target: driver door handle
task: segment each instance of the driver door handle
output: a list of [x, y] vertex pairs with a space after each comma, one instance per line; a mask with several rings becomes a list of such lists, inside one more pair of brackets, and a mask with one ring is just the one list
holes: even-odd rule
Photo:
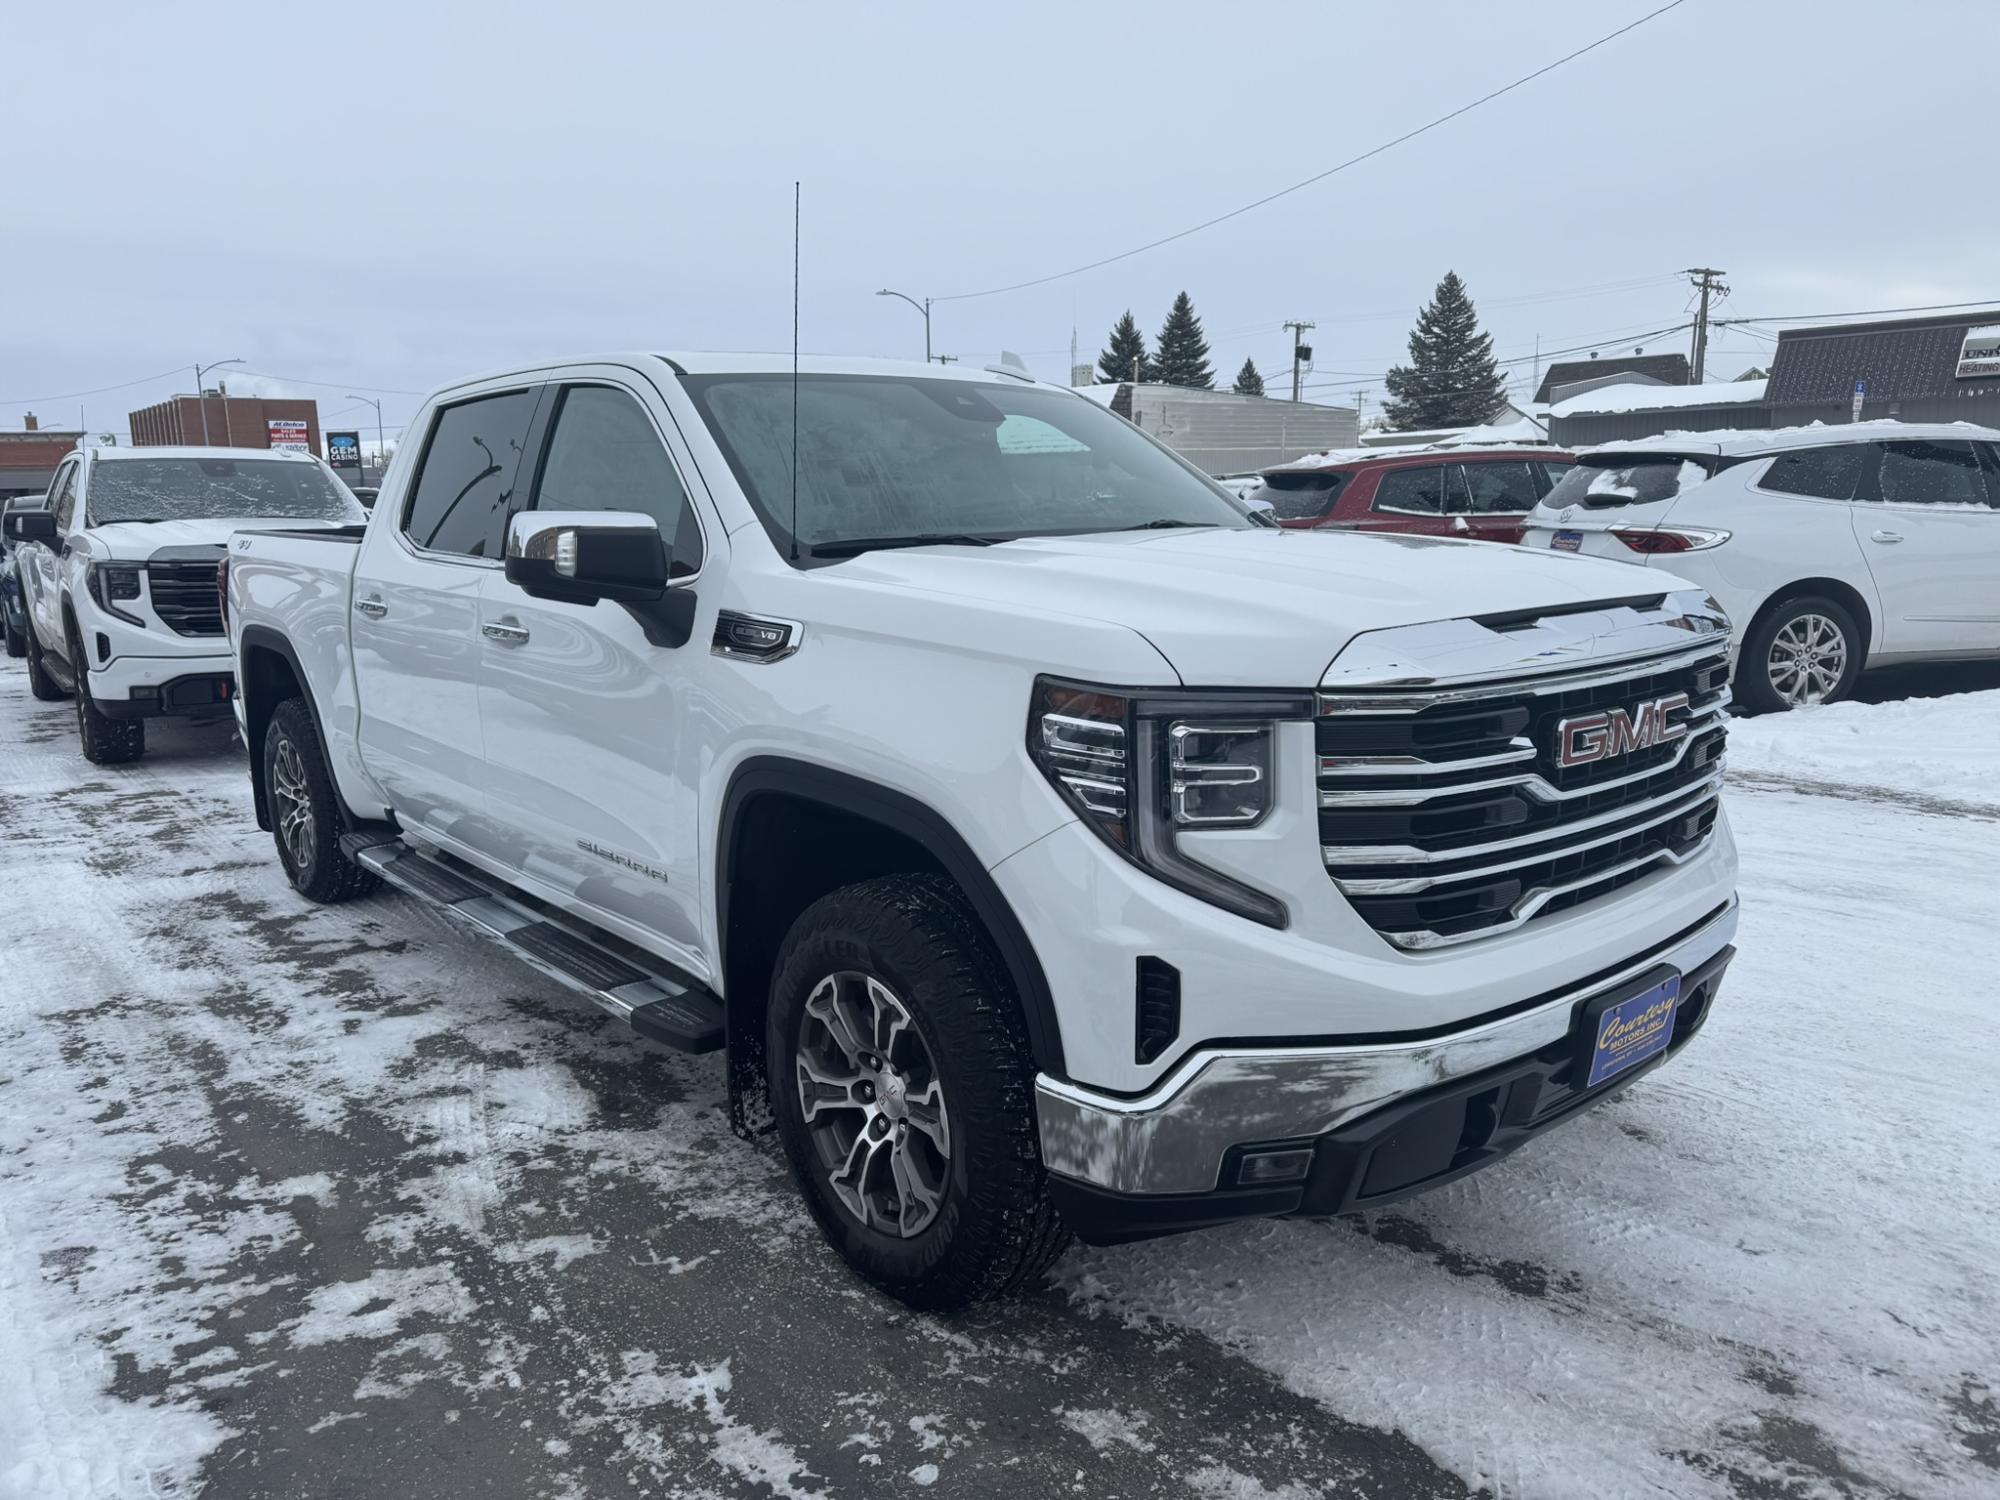
[[378, 620], [386, 615], [387, 607], [378, 596], [371, 596], [357, 600], [353, 606], [356, 612], [373, 619]]
[[1904, 534], [1884, 529], [1876, 529], [1871, 534], [1871, 538], [1874, 542], [1884, 544], [1893, 544], [1903, 542]]
[[486, 638], [508, 645], [525, 644], [530, 638], [530, 632], [510, 616], [482, 624], [481, 632]]

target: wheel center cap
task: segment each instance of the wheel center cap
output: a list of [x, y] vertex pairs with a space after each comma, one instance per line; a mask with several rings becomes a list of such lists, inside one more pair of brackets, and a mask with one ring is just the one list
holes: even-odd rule
[[904, 1118], [907, 1112], [907, 1084], [900, 1076], [885, 1071], [878, 1080], [878, 1101], [882, 1114], [895, 1121]]

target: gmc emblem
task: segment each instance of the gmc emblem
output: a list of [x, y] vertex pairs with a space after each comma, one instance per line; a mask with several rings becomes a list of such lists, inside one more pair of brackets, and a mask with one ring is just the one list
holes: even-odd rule
[[1642, 703], [1630, 712], [1622, 708], [1563, 720], [1557, 726], [1557, 760], [1559, 767], [1568, 768], [1621, 756], [1683, 738], [1689, 733], [1687, 724], [1671, 720], [1674, 714], [1689, 707], [1688, 694], [1678, 693]]

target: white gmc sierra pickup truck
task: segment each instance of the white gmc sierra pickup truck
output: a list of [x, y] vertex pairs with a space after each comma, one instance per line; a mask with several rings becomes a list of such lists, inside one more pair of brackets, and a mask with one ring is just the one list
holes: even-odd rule
[[359, 522], [364, 512], [331, 470], [305, 453], [208, 447], [77, 448], [57, 465], [44, 505], [8, 510], [0, 524], [13, 551], [26, 625], [24, 645], [31, 693], [42, 701], [74, 697], [81, 753], [94, 764], [131, 763], [145, 753], [145, 719], [162, 716], [227, 717], [231, 664], [214, 584], [227, 539], [247, 525], [327, 526]]
[[236, 536], [222, 578], [258, 812], [295, 887], [323, 902], [361, 895], [380, 878], [442, 904], [653, 1039], [693, 1051], [726, 1045], [732, 1119], [745, 1134], [775, 1126], [817, 1222], [860, 1275], [918, 1306], [948, 1307], [1009, 1290], [1047, 1265], [1069, 1234], [1114, 1243], [1256, 1215], [1325, 1215], [1378, 1205], [1480, 1168], [1660, 1063], [1702, 1027], [1733, 951], [1735, 852], [1719, 807], [1728, 623], [1700, 590], [1616, 563], [1466, 542], [1274, 529], [1120, 416], [1024, 375], [845, 360], [647, 354], [567, 361], [465, 381], [428, 398], [364, 528]]

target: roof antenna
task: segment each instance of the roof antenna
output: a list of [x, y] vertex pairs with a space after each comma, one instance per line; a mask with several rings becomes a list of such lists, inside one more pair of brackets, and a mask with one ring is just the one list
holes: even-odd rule
[[792, 489], [791, 560], [796, 563], [800, 556], [798, 533], [798, 451], [799, 335], [799, 253], [800, 231], [800, 182], [794, 181], [794, 281], [791, 440]]

